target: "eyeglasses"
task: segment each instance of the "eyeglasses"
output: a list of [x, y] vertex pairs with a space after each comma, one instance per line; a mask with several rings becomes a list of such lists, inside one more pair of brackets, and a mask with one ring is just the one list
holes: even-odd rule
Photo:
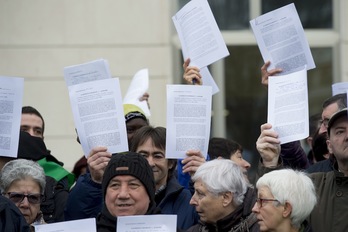
[[43, 196], [43, 195], [38, 193], [36, 194], [26, 194], [14, 192], [7, 192], [9, 193], [5, 193], [9, 196], [9, 199], [14, 203], [20, 203], [25, 199], [23, 198], [27, 197], [28, 202], [32, 204], [37, 204], [41, 203]]
[[323, 119], [325, 120], [321, 120], [319, 121], [320, 125], [324, 125], [327, 129], [328, 127], [329, 119]]
[[271, 199], [257, 198], [256, 201], [257, 205], [259, 208], [263, 207], [264, 203], [267, 202], [278, 202], [279, 204], [279, 201], [275, 199]]

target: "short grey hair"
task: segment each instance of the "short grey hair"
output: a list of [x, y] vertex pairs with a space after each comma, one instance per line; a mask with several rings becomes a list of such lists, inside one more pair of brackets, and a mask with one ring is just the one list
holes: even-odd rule
[[13, 182], [19, 180], [23, 180], [29, 177], [39, 184], [42, 195], [44, 192], [46, 183], [46, 179], [44, 171], [42, 167], [36, 162], [30, 160], [22, 159], [16, 159], [11, 161], [4, 165], [1, 172], [0, 177], [0, 187], [2, 192], [7, 192]]
[[267, 187], [270, 191], [276, 200], [278, 200], [283, 206], [287, 201], [292, 207], [292, 211], [290, 216], [292, 225], [297, 228], [300, 228], [301, 223], [308, 217], [313, 209], [317, 202], [317, 198], [316, 194], [315, 187], [311, 179], [303, 172], [290, 169], [283, 169], [281, 170], [275, 170], [264, 175], [257, 181], [256, 186], [259, 190], [260, 187]]
[[238, 206], [243, 203], [244, 198], [249, 184], [247, 182], [242, 172], [241, 168], [237, 164], [230, 160], [226, 159], [216, 159], [207, 162], [200, 166], [192, 178], [193, 181], [199, 180], [203, 182], [208, 191], [213, 194], [216, 195], [227, 192], [230, 192], [234, 194], [233, 201], [234, 205]]

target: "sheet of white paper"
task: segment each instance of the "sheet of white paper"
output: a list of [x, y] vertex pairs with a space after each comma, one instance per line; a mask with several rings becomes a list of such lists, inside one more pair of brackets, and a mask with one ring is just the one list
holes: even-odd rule
[[229, 55], [227, 47], [224, 41], [211, 10], [207, 0], [191, 0], [172, 17], [173, 22], [177, 31], [182, 47], [184, 59], [190, 58], [190, 65], [196, 66], [200, 68], [205, 67]]
[[348, 89], [348, 82], [340, 82], [338, 83], [334, 83], [332, 86], [332, 96], [343, 93], [347, 93], [346, 92]]
[[212, 86], [182, 85], [167, 85], [167, 108], [166, 153], [166, 158], [178, 159], [182, 159], [186, 157], [186, 151], [192, 149], [201, 151], [203, 155], [207, 155], [210, 132], [211, 116], [212, 90]]
[[118, 78], [112, 78], [95, 81], [91, 81], [76, 85], [69, 86], [69, 95], [75, 124], [80, 140], [85, 156], [87, 156], [92, 148], [98, 146], [104, 146], [108, 147], [108, 151], [112, 153], [122, 152], [128, 150], [128, 144], [127, 135], [122, 102], [122, 97]]
[[307, 64], [307, 70], [315, 68], [314, 61], [309, 46], [308, 42], [305, 37], [304, 31], [299, 17], [294, 4], [292, 3], [260, 16], [250, 21], [251, 26], [259, 47], [264, 62], [271, 61], [269, 69], [278, 68], [283, 69], [282, 75], [301, 70]]
[[54, 223], [38, 225], [35, 225], [35, 231], [38, 232], [96, 232], [96, 223], [95, 218], [89, 218], [87, 219], [75, 220], [63, 222]]
[[140, 69], [134, 76], [132, 80], [124, 98], [123, 99], [123, 103], [126, 104], [133, 104], [141, 108], [147, 117], [151, 116], [150, 110], [146, 101], [140, 101], [139, 98], [143, 96], [143, 94], [147, 92], [149, 87], [149, 76], [148, 69]]
[[130, 232], [177, 232], [177, 215], [145, 215], [141, 216], [139, 215], [137, 216], [123, 216], [117, 217], [117, 231]]
[[213, 78], [208, 68], [209, 67], [204, 67], [200, 69], [200, 73], [202, 77], [203, 85], [211, 86], [212, 88], [212, 93], [213, 95], [219, 92], [220, 91], [219, 88]]
[[100, 60], [97, 60], [81, 64], [70, 66], [64, 68], [64, 76], [67, 86], [70, 86], [82, 83], [91, 81], [104, 79], [109, 78], [111, 78], [111, 74], [110, 74], [108, 61], [103, 59], [98, 59]]
[[19, 140], [19, 135], [21, 118], [22, 102], [23, 98], [24, 82], [24, 78], [12, 77], [8, 77], [0, 76], [0, 140], [0, 152], [1, 156], [10, 157], [17, 157], [18, 148]]
[[286, 75], [278, 76], [270, 76], [268, 86], [268, 123], [272, 124], [272, 129], [278, 133], [281, 144], [306, 138], [309, 134], [308, 98], [307, 75], [306, 69]]

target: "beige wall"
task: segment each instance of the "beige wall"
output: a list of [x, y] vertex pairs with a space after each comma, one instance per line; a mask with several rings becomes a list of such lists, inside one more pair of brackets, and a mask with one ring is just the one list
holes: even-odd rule
[[152, 115], [150, 119], [151, 123], [157, 126], [165, 126], [165, 85], [171, 82], [172, 59], [171, 55], [170, 36], [172, 25], [170, 11], [170, 1], [160, 0], [143, 1], [139, 0], [103, 0], [99, 1], [83, 0], [74, 1], [60, 0], [37, 0], [33, 1], [17, 0], [0, 0], [0, 75], [25, 77], [25, 85], [23, 105], [32, 105], [41, 112], [46, 122], [45, 141], [47, 146], [57, 158], [63, 161], [67, 169], [71, 170], [74, 164], [82, 155], [82, 150], [75, 140], [74, 125], [68, 95], [63, 76], [63, 68], [70, 65], [82, 63], [101, 58], [109, 60], [112, 75], [120, 78], [123, 96], [132, 77], [139, 69], [148, 68], [150, 76], [150, 99]]

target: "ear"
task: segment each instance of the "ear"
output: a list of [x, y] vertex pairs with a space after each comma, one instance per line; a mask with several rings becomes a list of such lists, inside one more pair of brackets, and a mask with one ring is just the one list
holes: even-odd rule
[[328, 150], [330, 154], [333, 154], [331, 143], [329, 139], [327, 139], [326, 142]]
[[227, 207], [229, 204], [230, 206], [233, 201], [233, 193], [229, 192], [226, 192], [222, 194], [222, 203], [223, 207]]
[[288, 202], [286, 202], [284, 206], [283, 217], [286, 218], [290, 217], [292, 211], [292, 207], [290, 203]]
[[168, 162], [168, 170], [170, 170], [174, 168], [176, 164], [177, 161], [172, 159], [170, 159], [166, 162]]

